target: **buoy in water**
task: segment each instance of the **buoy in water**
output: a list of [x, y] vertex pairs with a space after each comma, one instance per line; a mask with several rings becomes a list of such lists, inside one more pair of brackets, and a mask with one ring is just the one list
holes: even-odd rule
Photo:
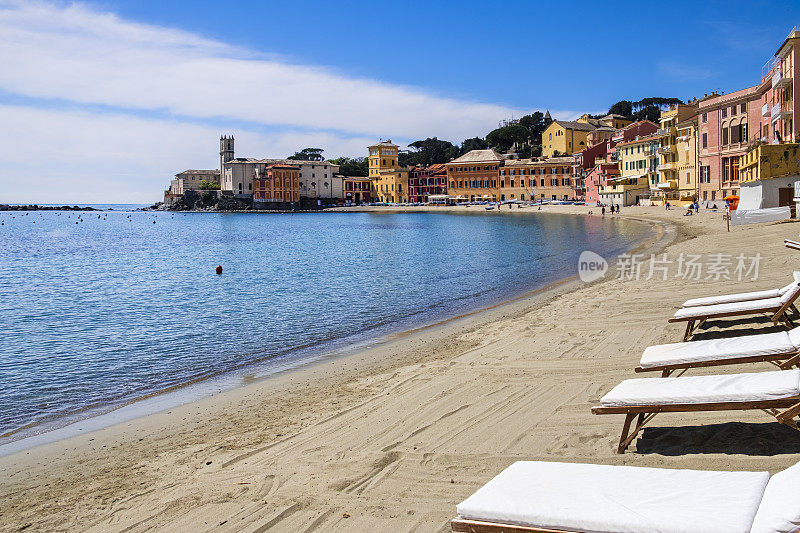
[[218, 265], [216, 268], [216, 274], [221, 275], [223, 271], [223, 269], [221, 265]]

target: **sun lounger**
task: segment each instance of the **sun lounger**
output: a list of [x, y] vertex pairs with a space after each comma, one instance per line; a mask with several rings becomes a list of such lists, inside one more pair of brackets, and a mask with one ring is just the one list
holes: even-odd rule
[[[636, 436], [658, 413], [671, 412], [695, 412], [741, 410], [763, 410], [775, 417], [779, 422], [800, 430], [794, 419], [800, 412], [800, 369], [726, 375], [712, 375], [665, 378], [642, 378], [625, 380], [600, 399], [600, 406], [591, 408], [594, 414], [626, 414], [617, 452], [622, 454]], [[632, 431], [630, 430], [633, 419], [639, 417]]]
[[684, 341], [690, 338], [695, 328], [700, 326], [709, 319], [714, 319], [737, 316], [769, 314], [774, 324], [783, 322], [792, 327], [795, 326], [787, 312], [791, 311], [796, 314], [800, 314], [794, 304], [795, 300], [800, 296], [800, 272], [794, 272], [795, 283], [791, 289], [779, 297], [739, 302], [725, 303], [713, 305], [686, 307], [678, 310], [669, 322], [687, 322]]
[[784, 242], [786, 247], [792, 249], [796, 250], [800, 250], [800, 242], [793, 241], [788, 239], [787, 238]]
[[789, 369], [800, 364], [800, 327], [788, 331], [705, 340], [674, 343], [646, 347], [639, 364], [634, 372], [662, 371], [662, 377], [668, 377], [672, 372], [691, 368], [759, 362], [770, 362], [782, 369]]
[[741, 293], [713, 296], [691, 299], [683, 303], [682, 308], [712, 305], [766, 299], [780, 297], [791, 289], [795, 285], [795, 281], [786, 286], [778, 289], [770, 289], [760, 291]]
[[453, 532], [476, 533], [533, 533], [578, 532], [611, 533], [627, 532], [652, 533], [767, 533], [796, 531], [800, 524], [800, 507], [796, 494], [800, 481], [800, 463], [770, 477], [768, 472], [742, 472], [708, 471], [532, 461], [520, 461], [514, 463], [457, 506], [457, 517], [450, 522]]

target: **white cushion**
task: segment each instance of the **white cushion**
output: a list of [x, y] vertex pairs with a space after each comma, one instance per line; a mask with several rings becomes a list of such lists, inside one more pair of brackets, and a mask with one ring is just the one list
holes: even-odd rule
[[797, 293], [800, 292], [800, 285], [794, 284], [790, 289], [780, 296], [781, 303], [785, 303], [796, 297]]
[[689, 307], [720, 304], [761, 299], [772, 298], [781, 296], [785, 291], [781, 292], [782, 289], [771, 289], [761, 291], [733, 294], [713, 296], [691, 299], [684, 302], [683, 307]]
[[675, 314], [675, 318], [701, 317], [712, 316], [736, 312], [741, 312], [769, 308], [778, 308], [784, 303], [781, 299], [793, 293], [788, 292], [781, 297], [746, 301], [704, 306], [687, 307], [678, 310]]
[[650, 378], [628, 379], [616, 386], [600, 400], [602, 406], [666, 405], [675, 404], [694, 404], [728, 402], [760, 401], [787, 398], [800, 395], [800, 369], [793, 370], [735, 374], [695, 376], [672, 378]]
[[796, 348], [800, 349], [800, 325], [790, 330], [788, 333], [790, 340]]
[[[717, 339], [657, 345], [647, 347], [642, 355], [640, 366], [644, 368], [708, 361], [713, 361], [744, 357], [760, 356], [793, 352], [797, 350], [796, 345], [792, 343], [789, 332], [781, 332]], [[795, 336], [800, 337], [800, 332]]]
[[599, 465], [521, 461], [513, 464], [456, 507], [459, 518], [554, 529], [595, 533], [745, 533], [749, 531], [769, 476], [768, 472], [721, 472]]
[[754, 521], [751, 533], [792, 533], [800, 530], [800, 464], [799, 463], [783, 471], [775, 474], [768, 483]]

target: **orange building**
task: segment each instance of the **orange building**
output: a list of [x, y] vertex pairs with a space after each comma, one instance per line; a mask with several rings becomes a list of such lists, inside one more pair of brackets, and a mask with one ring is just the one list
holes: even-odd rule
[[291, 165], [278, 164], [274, 164], [265, 167], [263, 171], [255, 176], [253, 182], [253, 200], [256, 202], [265, 202], [286, 203], [299, 202], [300, 198], [299, 177], [299, 167]]
[[447, 190], [448, 195], [454, 196], [456, 201], [497, 201], [499, 197], [498, 181], [499, 169], [504, 160], [503, 156], [491, 149], [473, 150], [462, 156], [446, 164], [448, 185]]
[[505, 166], [500, 169], [499, 184], [500, 201], [519, 200], [523, 201], [560, 200], [565, 200], [577, 198], [572, 168], [573, 157], [554, 157], [545, 159], [529, 159], [509, 160], [505, 161]]

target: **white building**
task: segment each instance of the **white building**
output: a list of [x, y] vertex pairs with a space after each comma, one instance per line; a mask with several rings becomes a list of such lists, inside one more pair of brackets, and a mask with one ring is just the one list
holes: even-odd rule
[[344, 198], [343, 177], [335, 177], [339, 170], [339, 166], [327, 161], [311, 161], [303, 160], [238, 158], [234, 158], [234, 138], [223, 136], [220, 141], [220, 162], [221, 190], [232, 192], [235, 196], [243, 198], [252, 196], [253, 179], [257, 173], [262, 173], [265, 167], [274, 164], [292, 165], [298, 167], [299, 173], [300, 197], [319, 199]]
[[164, 199], [165, 203], [170, 204], [186, 192], [192, 190], [196, 191], [200, 190], [201, 182], [204, 181], [219, 183], [220, 175], [219, 170], [186, 170], [175, 175], [175, 177], [170, 183], [170, 188], [165, 191]]

